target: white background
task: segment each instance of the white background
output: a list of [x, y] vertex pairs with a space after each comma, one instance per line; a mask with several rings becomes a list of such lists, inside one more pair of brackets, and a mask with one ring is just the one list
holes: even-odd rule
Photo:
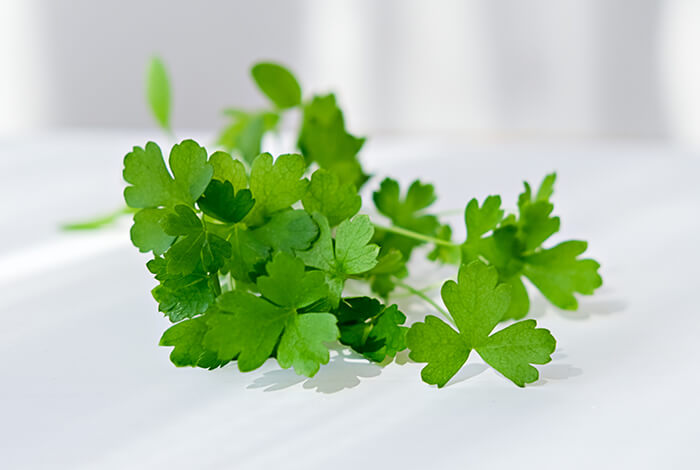
[[264, 102], [251, 85], [247, 71], [255, 60], [270, 59], [289, 64], [300, 77], [307, 93], [336, 90], [355, 132], [456, 134], [487, 140], [549, 137], [561, 139], [692, 139], [700, 134], [696, 121], [700, 106], [698, 51], [700, 47], [700, 8], [694, 0], [490, 0], [286, 1], [282, 0], [193, 2], [164, 0], [93, 1], [89, 0], [1, 0], [0, 17], [0, 133], [54, 127], [141, 127], [153, 125], [142, 98], [145, 63], [152, 54], [161, 54], [171, 70], [175, 95], [174, 126], [209, 129], [222, 124], [221, 109], [226, 106], [262, 106]]

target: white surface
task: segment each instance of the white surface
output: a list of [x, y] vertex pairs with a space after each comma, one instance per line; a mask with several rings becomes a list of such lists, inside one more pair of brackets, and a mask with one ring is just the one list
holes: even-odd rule
[[[384, 368], [340, 354], [313, 379], [303, 379], [269, 361], [261, 370], [241, 375], [233, 365], [213, 372], [173, 367], [168, 360], [169, 349], [156, 346], [161, 333], [167, 326], [149, 292], [154, 283], [143, 265], [146, 258], [128, 244], [127, 224], [102, 233], [65, 235], [54, 231], [57, 222], [110, 210], [120, 203], [120, 157], [134, 144], [143, 144], [143, 136], [70, 134], [0, 142], [0, 199], [4, 214], [0, 236], [0, 308], [0, 467], [11, 469], [55, 469], [444, 468], [694, 468], [698, 460], [698, 339], [700, 315], [696, 298], [699, 278], [698, 220], [700, 159], [671, 149], [631, 145], [597, 146], [535, 145], [491, 147], [428, 140], [372, 141], [363, 156], [377, 176], [394, 173], [407, 182], [414, 176], [437, 183], [441, 209], [461, 207], [468, 198], [499, 192], [513, 204], [523, 178], [536, 181], [553, 168], [560, 172], [554, 207], [563, 220], [560, 240], [575, 237], [590, 241], [590, 254], [601, 261], [605, 284], [596, 296], [582, 299], [579, 313], [564, 313], [547, 306], [538, 294], [533, 294], [533, 315], [559, 339], [553, 362], [540, 368], [541, 381], [521, 390], [473, 358], [448, 387], [438, 390], [420, 382], [420, 365], [401, 360]], [[420, 303], [401, 304], [414, 321], [430, 311]], [[428, 285], [438, 273], [429, 269], [413, 277], [416, 286]]]

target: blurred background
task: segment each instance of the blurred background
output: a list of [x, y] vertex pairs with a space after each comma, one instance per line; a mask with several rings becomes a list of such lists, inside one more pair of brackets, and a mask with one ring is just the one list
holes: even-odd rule
[[374, 135], [412, 133], [468, 136], [475, 139], [628, 139], [670, 141], [697, 146], [700, 141], [700, 2], [693, 0], [475, 0], [231, 1], [123, 0], [119, 2], [86, 0], [0, 0], [0, 135], [66, 128], [146, 128], [154, 126], [144, 100], [144, 73], [150, 55], [160, 54], [170, 70], [174, 92], [173, 123], [179, 129], [217, 129], [222, 123], [221, 108], [232, 105], [254, 107], [265, 103], [248, 76], [249, 65], [258, 59], [269, 59], [285, 63], [296, 72], [306, 92], [335, 90], [346, 113], [350, 132]]

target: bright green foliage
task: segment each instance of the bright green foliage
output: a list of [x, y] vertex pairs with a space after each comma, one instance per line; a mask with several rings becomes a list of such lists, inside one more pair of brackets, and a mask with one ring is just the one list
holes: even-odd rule
[[361, 209], [362, 200], [357, 191], [356, 187], [351, 183], [341, 183], [340, 178], [334, 173], [323, 169], [319, 169], [312, 174], [308, 190], [302, 201], [305, 209], [311, 213], [319, 212], [326, 217], [331, 227], [338, 225], [342, 221], [352, 217]]
[[253, 163], [250, 176], [250, 189], [256, 202], [255, 206], [246, 219], [249, 223], [256, 224], [261, 222], [263, 218], [277, 211], [288, 208], [303, 197], [306, 193], [309, 181], [303, 177], [306, 167], [302, 156], [295, 154], [280, 155], [273, 163], [273, 157], [267, 152], [257, 157]]
[[230, 154], [222, 151], [217, 151], [210, 156], [209, 161], [214, 170], [213, 179], [223, 182], [229, 182], [237, 192], [248, 187], [248, 179], [245, 166], [241, 161], [232, 158]]
[[401, 252], [394, 248], [390, 248], [379, 257], [376, 266], [365, 274], [370, 283], [371, 290], [381, 297], [386, 299], [396, 286], [395, 280], [405, 278], [408, 274], [406, 263]]
[[319, 237], [308, 251], [297, 252], [297, 256], [308, 266], [319, 269], [326, 274], [331, 296], [331, 304], [337, 306], [341, 296], [345, 281], [350, 276], [367, 272], [376, 266], [379, 247], [369, 243], [372, 237], [374, 229], [367, 215], [359, 215], [352, 219], [347, 219], [340, 224], [336, 232], [335, 240], [333, 240], [327, 219], [321, 214], [317, 212], [312, 216], [320, 230]]
[[147, 264], [148, 268], [160, 283], [152, 291], [153, 296], [159, 304], [159, 310], [167, 316], [171, 321], [175, 322], [204, 313], [214, 301], [214, 293], [211, 287], [211, 280], [204, 272], [200, 271], [185, 275], [172, 274], [167, 271], [167, 261], [163, 258], [157, 257]]
[[124, 191], [125, 200], [130, 207], [137, 208], [172, 207], [178, 203], [191, 204], [203, 193], [213, 175], [213, 168], [207, 161], [206, 150], [191, 140], [187, 140], [174, 146], [170, 154], [169, 161], [173, 176], [167, 170], [160, 148], [153, 142], [148, 142], [145, 148], [136, 147], [125, 157], [123, 174], [124, 178], [132, 186], [127, 186]]
[[246, 162], [251, 163], [261, 152], [262, 141], [266, 133], [276, 129], [280, 116], [275, 112], [263, 111], [265, 112], [251, 112], [235, 109], [230, 109], [225, 111], [226, 116], [230, 119], [230, 123], [222, 130], [218, 138], [218, 144], [228, 152], [233, 152], [239, 154]]
[[146, 92], [151, 111], [156, 120], [163, 129], [170, 132], [171, 87], [165, 66], [159, 58], [155, 57], [151, 59], [148, 69], [147, 80], [147, 88]]
[[267, 275], [258, 278], [257, 286], [263, 296], [259, 297], [247, 292], [237, 291], [225, 293], [219, 298], [218, 306], [221, 312], [207, 317], [208, 330], [204, 339], [204, 347], [215, 352], [219, 361], [237, 360], [240, 371], [251, 371], [263, 364], [270, 356], [277, 344], [277, 360], [283, 368], [294, 367], [297, 373], [313, 377], [321, 365], [329, 362], [329, 352], [324, 343], [335, 341], [339, 335], [334, 314], [323, 312], [297, 313], [298, 309], [305, 308], [326, 296], [328, 292], [320, 271], [304, 272], [304, 263], [285, 253], [278, 253], [267, 266]]
[[207, 230], [192, 209], [184, 205], [175, 206], [175, 212], [167, 215], [161, 219], [161, 226], [167, 235], [179, 236], [178, 240], [168, 251], [165, 255], [168, 273], [185, 275], [193, 272], [201, 266], [205, 272], [215, 273], [224, 266], [225, 260], [231, 256], [232, 250], [230, 243], [219, 236]]
[[293, 250], [306, 250], [316, 238], [319, 232], [318, 226], [314, 222], [309, 214], [302, 210], [285, 210], [276, 213], [261, 227], [253, 231], [254, 236], [261, 242], [276, 251], [290, 252]]
[[271, 63], [257, 63], [251, 68], [251, 73], [256, 83], [260, 89], [278, 108], [283, 109], [294, 107], [301, 104], [301, 88], [296, 79], [291, 72], [279, 64]]
[[[333, 95], [316, 95], [303, 102], [301, 88], [290, 71], [276, 64], [259, 63], [251, 71], [254, 81], [270, 101], [268, 109], [224, 111], [230, 120], [218, 139], [224, 150], [211, 154], [191, 139], [172, 147], [167, 162], [155, 142], [135, 148], [124, 157], [125, 199], [134, 218], [130, 237], [140, 251], [154, 253], [147, 265], [158, 284], [151, 290], [160, 310], [173, 324], [165, 331], [159, 344], [173, 348], [170, 357], [174, 365], [214, 369], [234, 360], [240, 371], [253, 371], [270, 359], [309, 378], [330, 360], [329, 346], [338, 341], [373, 362], [385, 364], [408, 347], [413, 360], [426, 363], [421, 375], [426, 382], [442, 387], [458, 372], [474, 349], [492, 367], [521, 387], [538, 379], [534, 365], [548, 362], [556, 344], [552, 335], [528, 319], [493, 332], [500, 321], [525, 316], [529, 309], [529, 296], [522, 279], [527, 278], [557, 307], [576, 309], [576, 294], [591, 294], [601, 283], [598, 262], [581, 258], [588, 244], [573, 240], [550, 247], [542, 246], [560, 227], [560, 219], [553, 215], [554, 174], [547, 175], [536, 192], [526, 182], [514, 215], [504, 213], [499, 195], [469, 202], [465, 208], [466, 240], [461, 244], [452, 242], [452, 228], [430, 211], [436, 199], [434, 187], [416, 180], [403, 192], [397, 181], [387, 177], [372, 194], [377, 211], [390, 222], [376, 225], [363, 212], [359, 190], [368, 178], [357, 157], [365, 141], [347, 132], [344, 117]], [[430, 261], [460, 265], [457, 282], [446, 281], [441, 292], [447, 312], [426, 295], [431, 289], [407, 285], [410, 256], [422, 248]], [[301, 113], [297, 144], [301, 154], [272, 155], [261, 152], [263, 139], [289, 113]], [[169, 130], [169, 86], [163, 65], [155, 61], [149, 74], [149, 100], [157, 120]], [[390, 300], [399, 289], [421, 298], [454, 325], [431, 315], [407, 328], [405, 315]], [[70, 225], [75, 229], [101, 226], [114, 220], [114, 214], [95, 221]], [[349, 290], [362, 289], [361, 282], [380, 298], [347, 296]]]
[[315, 162], [322, 168], [335, 173], [339, 178], [341, 182], [353, 184], [359, 188], [365, 183], [368, 177], [363, 171], [357, 156], [366, 139], [353, 136], [346, 131], [343, 114], [338, 106], [334, 94], [324, 96], [315, 96], [312, 101], [303, 106], [303, 120], [298, 140], [298, 145], [308, 164]]
[[[427, 236], [437, 236], [437, 232], [440, 226], [438, 219], [433, 215], [425, 214], [424, 211], [438, 199], [434, 192], [434, 187], [429, 184], [423, 184], [417, 180], [411, 184], [403, 200], [397, 180], [387, 178], [382, 181], [379, 190], [374, 192], [373, 199], [376, 207], [379, 212], [390, 219], [393, 225]], [[401, 252], [405, 260], [409, 259], [414, 248], [426, 242], [398, 234], [378, 231], [376, 240], [382, 247], [384, 251], [393, 248]]]
[[162, 336], [159, 344], [162, 346], [175, 346], [170, 355], [171, 362], [179, 367], [188, 366], [212, 369], [225, 365], [227, 361], [220, 361], [212, 351], [206, 349], [203, 344], [204, 337], [208, 329], [206, 323], [205, 317], [200, 316], [189, 320], [185, 320], [170, 327]]
[[162, 255], [171, 245], [176, 238], [165, 233], [160, 224], [160, 220], [168, 211], [163, 208], [147, 208], [141, 210], [134, 215], [134, 223], [130, 231], [132, 243], [142, 252], [147, 252], [152, 251], [156, 255]]
[[599, 264], [593, 260], [577, 258], [586, 250], [586, 243], [577, 241], [565, 242], [550, 249], [543, 248], [542, 244], [560, 229], [560, 219], [551, 215], [553, 207], [549, 199], [553, 193], [555, 174], [549, 174], [543, 181], [533, 200], [529, 183], [525, 183], [525, 190], [518, 198], [519, 215], [504, 216], [499, 196], [489, 196], [480, 207], [475, 199], [470, 201], [464, 214], [467, 227], [467, 240], [462, 246], [462, 260], [466, 262], [476, 259], [486, 259], [498, 269], [500, 282], [511, 285], [512, 301], [504, 319], [525, 317], [529, 309], [529, 297], [521, 276], [527, 277], [557, 308], [576, 309], [578, 305], [574, 293], [589, 295], [603, 283], [597, 272]]
[[406, 319], [405, 315], [394, 305], [387, 307], [375, 299], [367, 297], [357, 297], [353, 298], [345, 298], [340, 304], [337, 315], [340, 334], [340, 342], [349, 346], [369, 359], [375, 362], [381, 362], [388, 358], [393, 358], [397, 352], [404, 350], [406, 346], [405, 336], [408, 328], [402, 326]]
[[206, 190], [197, 203], [200, 209], [206, 214], [224, 223], [238, 223], [250, 212], [255, 202], [249, 189], [243, 189], [239, 190], [234, 193], [234, 187], [230, 181], [221, 181], [214, 179], [209, 184]]
[[[439, 261], [446, 264], [459, 264], [461, 257], [460, 247], [456, 246], [448, 246], [440, 244], [436, 244], [433, 250], [428, 255], [428, 259], [432, 261]], [[435, 235], [439, 240], [452, 241], [452, 228], [448, 225], [441, 225], [438, 229]]]
[[535, 329], [535, 320], [525, 320], [514, 324], [492, 335], [492, 331], [506, 313], [510, 299], [509, 287], [503, 284], [497, 285], [498, 275], [494, 267], [488, 267], [479, 260], [459, 268], [458, 282], [448, 281], [442, 287], [442, 298], [456, 324], [457, 331], [435, 316], [428, 316], [425, 322], [414, 323], [407, 335], [407, 343], [410, 350], [410, 357], [417, 362], [427, 362], [421, 374], [425, 382], [443, 387], [462, 367], [472, 350], [476, 350], [486, 362], [520, 387], [538, 380], [538, 370], [529, 364], [544, 364], [550, 361], [556, 342], [547, 329]]
[[602, 281], [597, 271], [601, 265], [592, 259], [581, 259], [577, 258], [587, 249], [587, 243], [582, 241], [566, 241], [550, 249], [543, 250], [525, 257], [523, 269], [525, 275], [543, 294], [550, 302], [564, 309], [575, 310], [578, 306], [577, 300], [572, 293], [580, 293], [586, 295], [592, 295], [595, 289], [601, 285]]

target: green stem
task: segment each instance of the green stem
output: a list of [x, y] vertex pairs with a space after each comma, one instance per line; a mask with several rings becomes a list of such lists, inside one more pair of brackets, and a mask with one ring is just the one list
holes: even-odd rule
[[89, 220], [85, 220], [77, 222], [65, 223], [60, 227], [64, 230], [92, 230], [101, 228], [109, 225], [115, 222], [124, 215], [135, 213], [138, 210], [127, 207], [124, 207], [105, 215]]
[[429, 304], [453, 324], [455, 324], [454, 320], [448, 312], [440, 306], [431, 298], [421, 291], [410, 286], [398, 280], [394, 280], [396, 286], [400, 287], [408, 291], [417, 296]]
[[387, 231], [414, 239], [445, 246], [454, 247], [458, 247], [459, 245], [447, 240], [440, 239], [438, 238], [425, 235], [410, 230], [395, 226], [383, 226], [375, 223], [374, 225], [375, 229]]

